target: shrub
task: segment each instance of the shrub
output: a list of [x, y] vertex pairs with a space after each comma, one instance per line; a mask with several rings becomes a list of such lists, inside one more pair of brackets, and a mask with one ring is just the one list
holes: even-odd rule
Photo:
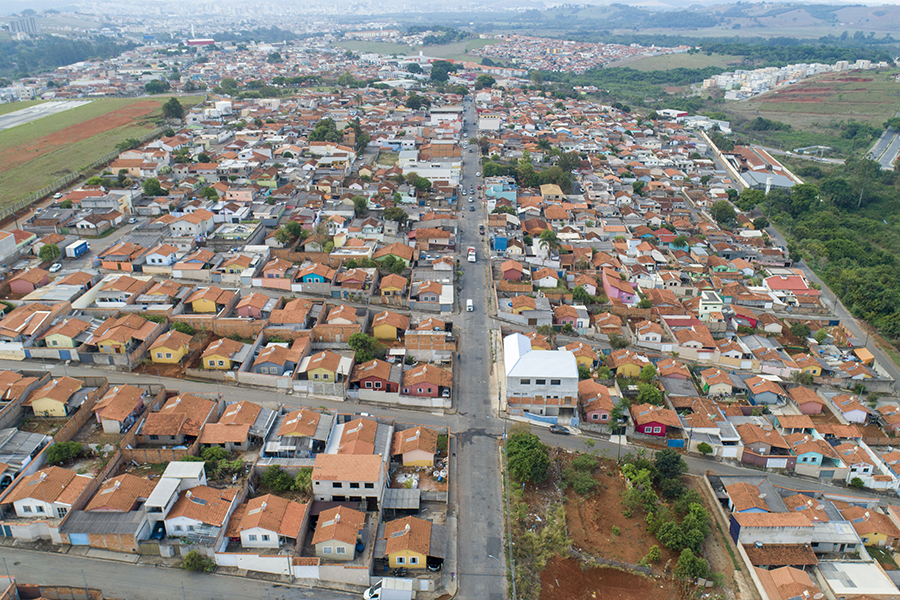
[[702, 557], [697, 555], [690, 548], [685, 548], [681, 553], [675, 569], [676, 576], [682, 579], [692, 580], [700, 578], [707, 578], [709, 574], [709, 565]]
[[205, 448], [201, 451], [201, 456], [203, 460], [207, 462], [217, 461], [229, 458], [229, 453], [221, 446], [216, 445]]
[[620, 533], [620, 528], [617, 526], [612, 526], [612, 534], [615, 536], [619, 536], [621, 532]]
[[697, 449], [701, 454], [705, 455], [709, 455], [713, 453], [713, 449], [711, 445], [705, 442], [701, 442], [697, 447]]
[[865, 485], [862, 479], [858, 477], [854, 477], [850, 482], [849, 485], [854, 488], [859, 489], [860, 489], [866, 486]]
[[579, 454], [572, 462], [573, 467], [578, 471], [582, 471], [591, 472], [595, 470], [597, 466], [597, 459], [588, 454]]
[[175, 321], [172, 325], [172, 329], [179, 332], [183, 333], [187, 335], [194, 335], [195, 331], [191, 326], [186, 323], [178, 321]]
[[185, 555], [182, 561], [182, 569], [198, 572], [214, 572], [216, 567], [215, 563], [211, 559], [207, 558], [196, 551], [192, 550]]
[[47, 449], [47, 462], [51, 465], [57, 465], [66, 463], [79, 457], [83, 454], [85, 449], [83, 445], [77, 442], [70, 441], [55, 444]]
[[646, 558], [648, 562], [657, 563], [661, 560], [661, 551], [658, 545], [653, 545], [649, 550], [645, 558]]
[[311, 494], [312, 490], [312, 468], [308, 467], [304, 468], [301, 468], [294, 479], [293, 489], [307, 495]]
[[546, 480], [550, 462], [548, 451], [548, 447], [541, 442], [539, 437], [529, 431], [516, 431], [509, 434], [506, 446], [509, 473], [517, 481], [539, 483]]
[[578, 471], [569, 467], [563, 471], [561, 486], [564, 487], [571, 485], [574, 492], [580, 495], [588, 495], [592, 493], [596, 487], [597, 483], [589, 472], [582, 471]]
[[294, 485], [294, 479], [277, 465], [269, 465], [260, 477], [260, 481], [261, 485], [276, 493], [282, 493], [292, 489]]

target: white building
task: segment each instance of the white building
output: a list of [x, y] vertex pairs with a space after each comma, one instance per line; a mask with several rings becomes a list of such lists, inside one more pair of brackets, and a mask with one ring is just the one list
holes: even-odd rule
[[578, 370], [574, 353], [565, 350], [541, 351], [532, 351], [530, 339], [521, 334], [515, 333], [504, 338], [504, 359], [506, 378], [507, 411], [515, 416], [528, 414], [552, 417], [541, 421], [550, 422], [554, 421], [567, 425], [577, 418], [578, 384]]

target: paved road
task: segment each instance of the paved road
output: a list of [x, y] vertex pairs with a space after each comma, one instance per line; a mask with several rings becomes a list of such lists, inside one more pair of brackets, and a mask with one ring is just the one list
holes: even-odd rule
[[130, 600], [181, 600], [186, 597], [195, 600], [281, 600], [310, 598], [318, 600], [358, 600], [361, 595], [320, 589], [300, 588], [240, 577], [191, 573], [171, 568], [159, 569], [150, 566], [90, 559], [50, 552], [27, 551], [16, 548], [1, 547], [0, 555], [9, 571], [18, 583], [80, 586], [85, 579], [89, 588], [102, 589], [106, 597], [121, 597]]
[[70, 110], [90, 103], [90, 100], [77, 100], [75, 101], [55, 101], [47, 102], [18, 110], [0, 116], [0, 131], [25, 124], [66, 110]]
[[[882, 170], [893, 170], [895, 162], [900, 154], [900, 132], [892, 128], [887, 128], [886, 130], [874, 144], [868, 155], [880, 163]], [[899, 112], [894, 116], [900, 116]]]
[[[460, 297], [461, 314], [460, 359], [457, 364], [457, 415], [455, 419], [457, 467], [453, 499], [459, 522], [457, 537], [459, 590], [456, 597], [466, 600], [500, 600], [505, 597], [505, 564], [501, 562], [503, 555], [504, 528], [498, 446], [503, 429], [500, 420], [493, 414], [488, 382], [491, 359], [489, 335], [489, 309], [486, 279], [488, 263], [478, 225], [486, 222], [483, 202], [469, 203], [467, 197], [461, 197], [460, 208], [467, 216], [460, 221], [459, 246], [462, 254], [468, 246], [476, 246], [478, 262], [470, 263], [462, 256], [463, 287]], [[461, 185], [477, 187], [482, 181], [474, 175], [480, 170], [477, 153], [465, 153]], [[470, 133], [477, 127], [477, 117], [473, 105], [468, 105], [466, 113]], [[473, 299], [474, 312], [465, 312], [466, 299]], [[468, 210], [470, 206], [477, 208], [473, 213]], [[493, 561], [488, 555], [501, 558]]]

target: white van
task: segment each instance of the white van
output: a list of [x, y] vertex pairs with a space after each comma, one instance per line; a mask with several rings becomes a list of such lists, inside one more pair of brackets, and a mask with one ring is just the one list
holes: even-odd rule
[[472, 299], [467, 299], [466, 308], [467, 312], [472, 312], [474, 311], [474, 307]]

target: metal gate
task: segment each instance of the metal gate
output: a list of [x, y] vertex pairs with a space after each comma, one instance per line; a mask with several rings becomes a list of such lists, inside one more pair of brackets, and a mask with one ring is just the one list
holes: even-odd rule
[[85, 546], [89, 545], [89, 538], [88, 534], [81, 534], [70, 533], [68, 536], [70, 544], [75, 545]]

